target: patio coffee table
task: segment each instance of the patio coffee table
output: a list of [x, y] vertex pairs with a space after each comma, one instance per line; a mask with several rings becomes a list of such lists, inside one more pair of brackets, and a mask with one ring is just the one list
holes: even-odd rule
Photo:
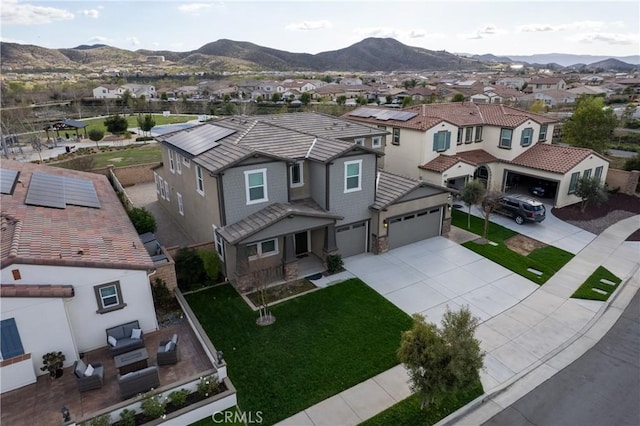
[[146, 348], [139, 349], [122, 354], [114, 356], [115, 367], [118, 369], [120, 375], [139, 370], [147, 367], [148, 355]]

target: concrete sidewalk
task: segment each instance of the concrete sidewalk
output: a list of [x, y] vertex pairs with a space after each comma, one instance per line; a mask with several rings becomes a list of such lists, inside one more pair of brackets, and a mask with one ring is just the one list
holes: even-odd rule
[[[487, 420], [579, 357], [597, 342], [615, 322], [640, 287], [640, 242], [624, 242], [631, 233], [640, 228], [640, 216], [633, 216], [612, 226], [594, 239], [544, 285], [513, 307], [483, 322], [478, 328], [476, 335], [481, 341], [481, 346], [485, 353], [485, 370], [480, 374], [485, 394], [440, 422], [440, 424], [478, 425]], [[410, 394], [407, 372], [400, 365], [323, 401], [279, 423], [283, 425], [356, 425], [393, 405]], [[608, 302], [587, 301], [570, 299], [570, 295], [601, 265], [624, 280]]]

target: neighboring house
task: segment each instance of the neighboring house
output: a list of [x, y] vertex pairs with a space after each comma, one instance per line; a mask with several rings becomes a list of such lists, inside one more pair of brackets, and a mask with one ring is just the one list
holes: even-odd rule
[[[408, 221], [412, 213], [420, 224], [429, 214], [428, 231], [413, 232], [413, 237], [438, 235], [447, 231], [450, 217], [447, 207], [449, 190], [397, 177], [398, 188], [393, 184], [396, 179], [388, 174], [378, 174], [379, 158], [382, 154], [386, 130], [316, 113], [295, 113], [250, 117], [232, 117], [159, 137], [162, 146], [163, 166], [155, 170], [159, 202], [190, 236], [198, 241], [214, 240], [217, 251], [224, 263], [224, 274], [242, 289], [254, 286], [257, 273], [267, 271], [269, 281], [281, 278], [292, 280], [316, 267], [315, 272], [324, 271], [327, 255], [338, 253], [345, 257], [368, 251], [386, 251], [384, 223], [388, 216], [396, 213]], [[407, 232], [401, 225], [393, 225], [398, 233]], [[404, 237], [393, 240], [394, 245], [408, 240]]]
[[390, 135], [385, 145], [385, 170], [421, 179], [435, 185], [461, 189], [466, 181], [474, 177], [484, 181], [490, 190], [503, 191], [512, 190], [517, 183], [521, 186], [544, 183], [553, 197], [553, 204], [559, 207], [580, 201], [575, 194], [578, 173], [599, 177], [604, 182], [608, 169], [608, 161], [591, 150], [550, 145], [556, 119], [498, 104], [451, 103], [422, 105], [394, 111], [373, 107], [361, 107], [345, 114], [343, 118], [358, 122], [380, 126], [388, 131]]
[[482, 93], [478, 93], [470, 96], [470, 101], [476, 103], [502, 103], [502, 98], [494, 92], [490, 90], [487, 90]]
[[153, 263], [107, 178], [101, 175], [3, 159], [1, 170], [1, 276], [0, 293], [2, 329], [0, 380], [3, 392], [34, 383], [42, 365], [42, 354], [59, 350], [66, 356], [65, 367], [72, 365], [83, 353], [106, 345], [105, 330], [110, 327], [137, 319], [144, 332], [154, 331], [158, 328], [148, 275], [153, 274]]
[[545, 106], [552, 107], [562, 105], [575, 103], [577, 99], [580, 95], [566, 90], [549, 89], [544, 91], [529, 94], [518, 97], [517, 100], [521, 102], [528, 102], [532, 103], [540, 99]]
[[121, 97], [124, 93], [125, 89], [120, 86], [110, 85], [105, 85], [103, 86], [99, 86], [93, 89], [93, 97], [99, 99], [116, 99]]
[[510, 88], [518, 91], [522, 89], [525, 85], [526, 81], [522, 78], [514, 77], [509, 77], [505, 78], [497, 79], [496, 84]]
[[127, 90], [131, 93], [131, 98], [140, 98], [144, 96], [147, 99], [157, 98], [156, 92], [156, 88], [152, 85], [140, 84], [125, 84], [121, 86], [123, 90], [123, 92]]
[[567, 91], [577, 96], [587, 95], [608, 97], [613, 93], [605, 88], [600, 86], [588, 85], [583, 85], [585, 86], [580, 86], [569, 89]]
[[531, 93], [535, 93], [550, 90], [552, 89], [557, 90], [566, 90], [567, 86], [566, 82], [562, 78], [556, 77], [543, 77], [534, 79], [528, 82], [526, 89], [531, 91]]

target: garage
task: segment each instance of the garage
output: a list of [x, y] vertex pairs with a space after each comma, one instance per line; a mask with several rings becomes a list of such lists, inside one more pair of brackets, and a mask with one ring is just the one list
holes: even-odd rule
[[366, 221], [360, 222], [349, 225], [340, 226], [336, 228], [336, 244], [343, 258], [365, 252], [367, 245], [367, 223]]
[[391, 249], [399, 247], [429, 238], [440, 235], [442, 219], [442, 207], [438, 207], [388, 219], [388, 239], [389, 249]]
[[537, 176], [514, 172], [515, 171], [505, 170], [505, 192], [513, 192], [532, 195], [542, 200], [555, 200], [557, 192], [558, 182], [553, 180], [545, 179]]

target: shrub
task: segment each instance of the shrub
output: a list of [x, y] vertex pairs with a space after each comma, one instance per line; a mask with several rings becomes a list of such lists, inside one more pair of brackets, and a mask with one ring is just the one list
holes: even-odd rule
[[97, 142], [103, 139], [105, 133], [104, 130], [95, 128], [93, 129], [92, 129], [88, 132], [88, 136], [91, 141]]
[[122, 133], [126, 132], [128, 125], [127, 119], [117, 114], [116, 115], [105, 118], [104, 124], [108, 131], [115, 134]]
[[155, 304], [157, 308], [165, 310], [170, 310], [176, 308], [176, 301], [173, 295], [166, 285], [165, 281], [157, 277], [154, 282], [151, 286], [152, 290], [152, 296]]
[[218, 377], [214, 375], [207, 376], [201, 377], [199, 382], [197, 386], [197, 393], [203, 397], [208, 397], [217, 393], [217, 391], [219, 384]]
[[160, 394], [152, 394], [153, 390], [143, 395], [143, 399], [141, 403], [141, 408], [145, 416], [152, 419], [158, 418], [165, 413], [166, 403]]
[[156, 223], [155, 219], [152, 214], [143, 207], [135, 207], [128, 211], [129, 217], [135, 228], [139, 235], [140, 234], [151, 232], [155, 232], [156, 228]]
[[185, 405], [186, 404], [186, 400], [189, 393], [186, 389], [180, 389], [180, 390], [172, 392], [168, 395], [169, 402], [175, 406], [176, 407], [181, 407]]
[[109, 414], [104, 414], [93, 418], [88, 424], [90, 426], [109, 426], [110, 424], [110, 418]]
[[209, 279], [213, 282], [217, 282], [220, 274], [221, 264], [220, 259], [216, 251], [212, 249], [199, 249], [197, 252], [200, 258], [202, 259], [204, 268]]
[[636, 155], [636, 156], [625, 161], [624, 166], [623, 164], [623, 169], [627, 171], [638, 170], [640, 170], [640, 155]]
[[120, 424], [123, 426], [135, 426], [136, 424], [136, 418], [135, 420], [136, 413], [134, 410], [124, 409], [120, 414]]
[[178, 286], [182, 291], [189, 291], [201, 287], [206, 280], [207, 276], [202, 259], [194, 249], [182, 248], [178, 250], [175, 259], [175, 267]]
[[330, 274], [336, 273], [341, 271], [343, 268], [343, 262], [342, 258], [340, 254], [335, 254], [333, 255], [328, 255], [327, 258], [327, 269]]
[[141, 137], [136, 137], [135, 141], [147, 141], [154, 140], [154, 137], [150, 136], [143, 136]]

